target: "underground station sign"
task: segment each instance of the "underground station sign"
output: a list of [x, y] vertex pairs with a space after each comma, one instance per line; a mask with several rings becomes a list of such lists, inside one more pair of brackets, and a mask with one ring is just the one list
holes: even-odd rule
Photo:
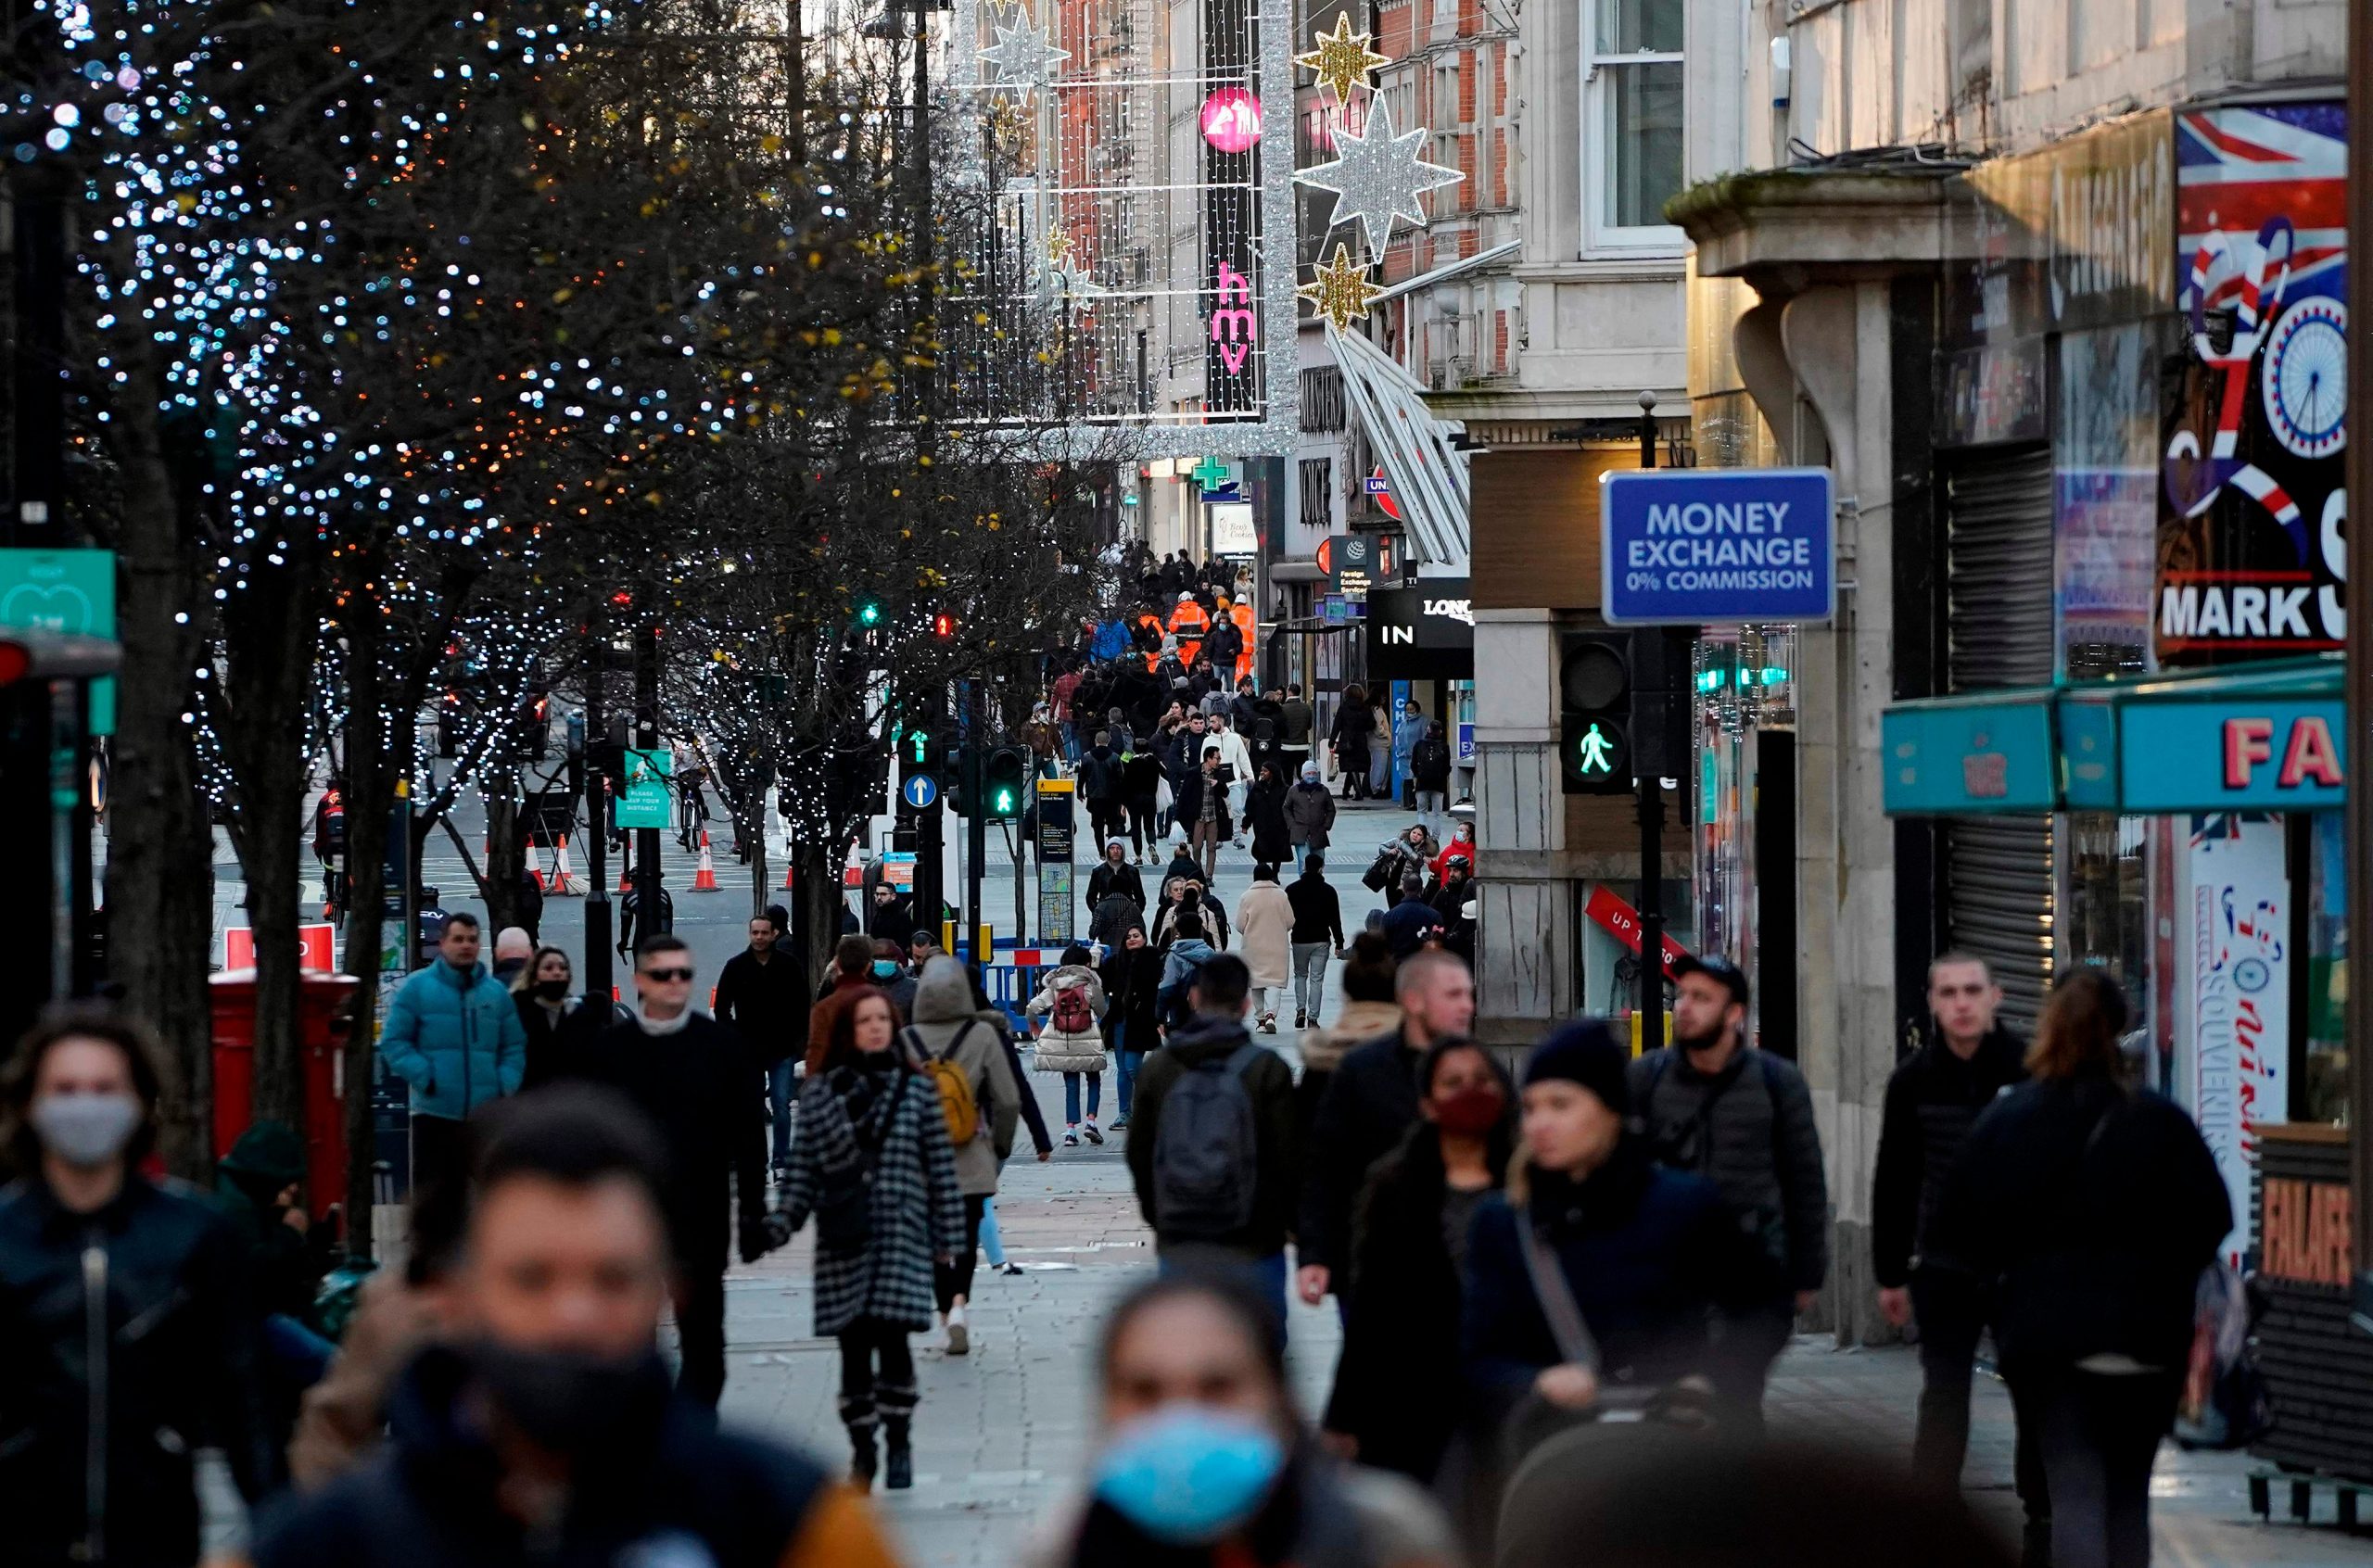
[[1834, 509], [1831, 474], [1824, 469], [1618, 471], [1602, 475], [1601, 614], [1609, 625], [1699, 625], [1752, 622], [1824, 623], [1835, 613]]

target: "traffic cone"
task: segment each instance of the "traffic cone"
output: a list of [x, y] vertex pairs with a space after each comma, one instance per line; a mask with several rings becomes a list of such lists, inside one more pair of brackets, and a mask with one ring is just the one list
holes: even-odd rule
[[584, 883], [575, 873], [571, 860], [567, 837], [562, 834], [558, 841], [555, 866], [545, 882], [547, 893], [558, 896], [581, 896], [586, 891]]
[[694, 881], [692, 888], [692, 891], [721, 891], [713, 863], [708, 832], [703, 829], [700, 836], [699, 863]]
[[630, 864], [622, 863], [620, 877], [616, 891], [621, 895], [632, 891], [633, 884], [632, 872]]
[[789, 891], [793, 890], [793, 867], [787, 860], [784, 877], [781, 886], [781, 891]]

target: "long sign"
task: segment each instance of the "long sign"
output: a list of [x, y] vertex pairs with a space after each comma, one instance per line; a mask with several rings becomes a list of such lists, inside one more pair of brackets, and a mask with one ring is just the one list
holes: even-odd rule
[[[1636, 955], [1641, 952], [1642, 918], [1636, 908], [1603, 883], [1594, 885], [1583, 913]], [[1668, 973], [1675, 962], [1687, 955], [1687, 950], [1668, 933], [1662, 939], [1664, 963]]]
[[1746, 469], [1739, 470], [1614, 471], [1602, 475], [1601, 613], [1608, 624], [1672, 625], [1827, 621], [1835, 613], [1834, 516], [1831, 474], [1825, 469]]
[[2251, 1246], [2251, 1180], [2258, 1159], [2257, 1125], [2287, 1121], [2291, 898], [2284, 830], [2279, 817], [2233, 813], [2192, 817], [2182, 873], [2182, 1009], [2178, 1085], [2227, 1187], [2236, 1225], [2221, 1250], [2235, 1260]]
[[2286, 810], [2338, 809], [2344, 799], [2346, 727], [2340, 699], [2267, 700], [2245, 705], [2230, 702], [2130, 703], [2118, 715], [2122, 809], [2132, 815], [2200, 810], [2210, 806]]

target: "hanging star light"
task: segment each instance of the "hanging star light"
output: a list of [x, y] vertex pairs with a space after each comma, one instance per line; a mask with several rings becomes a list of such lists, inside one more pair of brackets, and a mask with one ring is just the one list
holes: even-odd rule
[[1345, 330], [1352, 320], [1366, 318], [1372, 298], [1382, 290], [1369, 279], [1365, 265], [1353, 259], [1345, 245], [1339, 241], [1330, 259], [1314, 269], [1313, 282], [1297, 287], [1296, 296], [1311, 300], [1317, 314], [1325, 318], [1338, 332]]
[[994, 22], [997, 43], [980, 51], [980, 59], [994, 70], [996, 82], [1026, 89], [1044, 88], [1051, 82], [1055, 66], [1069, 58], [1071, 52], [1053, 46], [1047, 28], [1033, 19], [1024, 6], [1016, 6], [1011, 26], [1001, 20]]
[[1352, 87], [1371, 85], [1367, 78], [1374, 70], [1390, 63], [1390, 58], [1370, 49], [1372, 33], [1351, 33], [1349, 12], [1339, 13], [1333, 33], [1313, 32], [1314, 50], [1295, 57], [1294, 64], [1313, 71], [1316, 82], [1331, 91], [1338, 104], [1348, 104]]
[[1465, 179], [1464, 173], [1422, 160], [1417, 150], [1428, 133], [1421, 129], [1395, 135], [1389, 98], [1373, 96], [1366, 124], [1357, 134], [1339, 130], [1335, 137], [1336, 161], [1295, 172], [1296, 181], [1337, 194], [1330, 227], [1359, 220], [1372, 253], [1381, 255], [1396, 217], [1421, 227], [1427, 221], [1418, 198], [1424, 192]]

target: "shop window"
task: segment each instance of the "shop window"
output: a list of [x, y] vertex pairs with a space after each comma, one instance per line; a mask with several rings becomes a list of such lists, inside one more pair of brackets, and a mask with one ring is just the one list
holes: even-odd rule
[[1681, 188], [1683, 173], [1683, 10], [1680, 0], [1586, 0], [1583, 127], [1584, 211], [1589, 216], [1589, 243], [1593, 248], [1681, 250], [1682, 235], [1663, 219], [1664, 204]]

